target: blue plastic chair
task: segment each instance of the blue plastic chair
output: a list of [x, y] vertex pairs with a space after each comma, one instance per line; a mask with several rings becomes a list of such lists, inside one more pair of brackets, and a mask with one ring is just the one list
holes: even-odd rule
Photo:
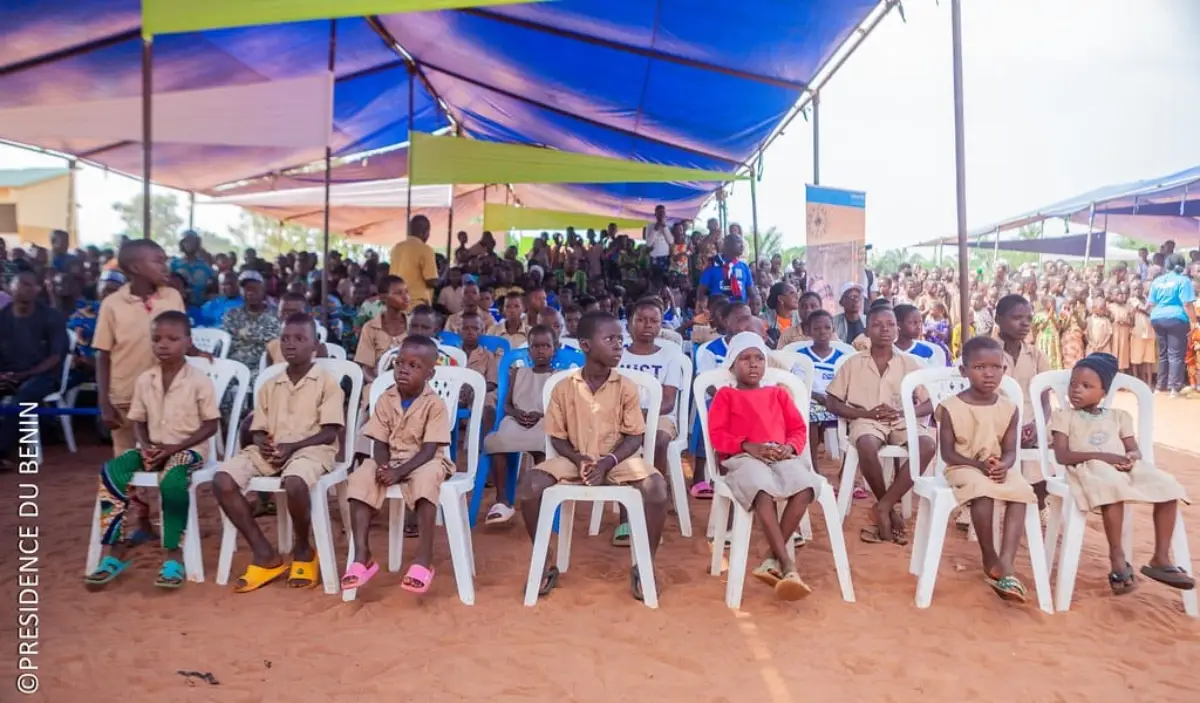
[[[521, 348], [507, 351], [502, 357], [497, 369], [497, 403], [493, 431], [497, 430], [504, 416], [503, 410], [507, 399], [510, 371], [514, 365], [530, 366], [532, 363], [528, 348]], [[481, 453], [480, 464], [476, 477], [476, 483], [472, 494], [469, 514], [472, 528], [476, 524], [491, 466], [491, 455]], [[581, 351], [570, 347], [560, 346], [551, 361], [551, 365], [556, 371], [582, 367], [586, 359]], [[508, 456], [507, 466], [508, 480], [508, 499], [510, 503], [515, 500], [516, 484], [521, 457], [520, 453], [513, 453]], [[507, 341], [497, 337], [480, 337], [481, 347], [485, 339], [498, 339], [507, 346]]]
[[493, 354], [499, 351], [502, 356], [508, 354], [511, 349], [511, 346], [508, 340], [499, 336], [485, 335], [481, 335], [478, 341], [480, 346]]
[[442, 344], [462, 349], [462, 339], [460, 335], [449, 331], [444, 331], [438, 336], [438, 341]]

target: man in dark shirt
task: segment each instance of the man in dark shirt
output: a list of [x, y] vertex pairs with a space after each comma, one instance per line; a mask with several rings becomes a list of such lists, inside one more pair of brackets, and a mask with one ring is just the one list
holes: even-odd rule
[[[26, 270], [13, 276], [9, 286], [13, 302], [0, 312], [0, 397], [7, 397], [6, 406], [19, 406], [23, 403], [39, 403], [47, 395], [55, 391], [60, 384], [63, 358], [69, 352], [64, 316], [55, 309], [39, 301], [39, 282], [34, 273]], [[18, 441], [19, 417], [14, 414], [5, 414], [0, 418], [0, 470], [12, 467], [8, 462]]]

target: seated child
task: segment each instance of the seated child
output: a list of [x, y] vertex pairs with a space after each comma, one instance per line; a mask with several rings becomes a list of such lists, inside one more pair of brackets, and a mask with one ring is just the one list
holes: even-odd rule
[[811, 312], [803, 324], [804, 333], [812, 339], [813, 345], [799, 349], [799, 353], [807, 357], [812, 361], [814, 370], [809, 417], [813, 429], [809, 442], [812, 463], [816, 465], [816, 445], [824, 439], [824, 430], [836, 426], [837, 418], [826, 409], [825, 391], [834, 377], [835, 369], [840, 360], [846, 356], [845, 352], [830, 345], [834, 338], [834, 326], [832, 314], [822, 309]]
[[237, 593], [249, 593], [279, 578], [289, 567], [255, 523], [249, 503], [243, 495], [252, 479], [258, 476], [281, 476], [295, 533], [288, 585], [294, 587], [309, 587], [318, 582], [317, 560], [310, 539], [311, 506], [310, 489], [335, 465], [338, 431], [345, 425], [343, 393], [338, 380], [315, 364], [316, 326], [306, 314], [287, 319], [281, 338], [281, 349], [288, 368], [262, 385], [256, 395], [251, 430], [253, 442], [219, 467], [212, 482], [214, 495], [225, 514], [251, 546], [253, 559], [234, 587]]
[[486, 312], [485, 323], [489, 327], [504, 320], [503, 316], [496, 308], [496, 300], [495, 289], [491, 286], [485, 286], [480, 289], [480, 296], [479, 305], [480, 309]]
[[133, 432], [140, 449], [130, 449], [105, 463], [100, 474], [100, 514], [102, 542], [110, 548], [95, 572], [85, 577], [86, 587], [96, 589], [111, 583], [132, 563], [125, 556], [139, 540], [122, 540], [126, 520], [138, 521], [141, 516], [135, 514], [141, 504], [130, 501], [129, 485], [136, 471], [160, 472], [159, 487], [162, 509], [162, 542], [167, 554], [155, 583], [158, 587], [171, 589], [181, 587], [186, 579], [180, 547], [188, 516], [190, 475], [205, 466], [209, 438], [218, 430], [219, 416], [212, 382], [205, 373], [188, 365], [185, 355], [191, 345], [190, 323], [185, 312], [165, 311], [156, 316], [151, 326], [150, 340], [158, 364], [137, 376], [127, 417], [133, 424]]
[[[768, 350], [762, 338], [756, 333], [742, 332], [732, 339], [726, 365], [736, 378], [736, 386], [719, 388], [713, 399], [709, 414], [710, 437], [726, 482], [738, 504], [746, 510], [754, 512], [763, 528], [772, 555], [752, 572], [755, 578], [773, 587], [778, 598], [791, 601], [802, 599], [812, 591], [799, 576], [786, 536], [795, 533], [822, 480], [804, 457], [807, 430], [803, 418], [790, 394], [782, 386], [760, 386], [767, 367]], [[776, 513], [776, 500], [787, 500], [782, 517]]]
[[523, 296], [518, 292], [513, 292], [504, 297], [503, 320], [490, 327], [487, 334], [493, 336], [499, 336], [509, 341], [510, 347], [514, 349], [526, 344], [530, 325], [524, 320], [524, 305]]
[[[869, 543], [890, 542], [907, 545], [907, 526], [896, 505], [913, 484], [906, 462], [899, 462], [892, 485], [886, 487], [879, 452], [885, 445], [907, 446], [907, 438], [900, 391], [903, 376], [926, 367], [913, 356], [895, 352], [896, 320], [890, 306], [871, 307], [866, 319], [867, 336], [871, 342], [869, 350], [855, 354], [842, 363], [826, 390], [826, 406], [834, 415], [847, 419], [849, 440], [857, 449], [861, 473], [877, 500], [871, 515], [874, 524], [860, 531], [860, 540]], [[922, 472], [934, 457], [935, 444], [928, 428], [920, 427], [919, 454]], [[916, 411], [918, 417], [928, 417], [933, 411], [924, 389], [918, 389]]]
[[565, 320], [559, 311], [550, 307], [544, 307], [539, 312], [537, 318], [534, 322], [547, 327], [553, 331], [556, 339], [561, 340], [566, 333]]
[[[518, 491], [525, 525], [532, 541], [536, 535], [543, 491], [561, 482], [582, 482], [588, 485], [628, 485], [642, 492], [651, 555], [655, 554], [662, 536], [669, 502], [667, 485], [660, 474], [640, 456], [645, 429], [638, 386], [616, 371], [622, 352], [621, 329], [616, 316], [595, 311], [584, 316], [579, 325], [579, 341], [586, 358], [585, 365], [555, 386], [546, 412], [545, 429], [558, 456], [544, 461], [521, 475]], [[544, 597], [557, 586], [559, 575], [554, 558], [550, 554], [538, 593]], [[651, 569], [652, 565], [640, 564], [631, 569], [630, 588], [634, 599], [643, 599], [639, 569]]]
[[415, 556], [401, 583], [401, 589], [419, 594], [427, 593], [433, 579], [432, 556], [434, 529], [441, 484], [456, 471], [446, 453], [451, 437], [450, 419], [444, 402], [428, 384], [434, 377], [438, 350], [432, 338], [412, 334], [402, 343], [393, 372], [395, 384], [379, 398], [362, 434], [373, 441], [371, 458], [365, 460], [350, 475], [347, 486], [355, 555], [341, 582], [343, 589], [360, 588], [379, 572], [379, 565], [372, 557], [368, 539], [372, 519], [384, 505], [388, 488], [400, 483], [406, 509], [415, 511], [418, 527], [418, 544]]
[[534, 454], [536, 460], [540, 460], [545, 448], [543, 390], [546, 382], [554, 372], [551, 362], [557, 349], [556, 339], [550, 329], [540, 324], [529, 330], [529, 353], [533, 365], [529, 367], [514, 367], [509, 370], [509, 382], [503, 417], [497, 429], [486, 436], [483, 442], [483, 452], [492, 456], [492, 478], [496, 491], [496, 503], [488, 510], [485, 525], [498, 525], [510, 523], [515, 514], [508, 500], [508, 475], [505, 456], [510, 453], [527, 452]]
[[354, 353], [354, 361], [362, 367], [364, 378], [364, 387], [369, 387], [376, 377], [378, 364], [380, 360], [389, 349], [398, 346], [408, 332], [408, 315], [409, 297], [407, 285], [401, 278], [389, 275], [383, 278], [379, 286], [380, 298], [385, 306], [382, 312], [365, 323], [360, 333], [358, 346]]
[[[633, 305], [632, 332], [632, 342], [625, 347], [618, 367], [644, 372], [655, 377], [662, 386], [662, 395], [656, 435], [654, 464], [657, 470], [669, 481], [669, 470], [667, 458], [669, 444], [679, 436], [676, 421], [676, 403], [683, 384], [688, 381], [683, 378], [682, 353], [679, 347], [664, 343], [656, 343], [662, 328], [662, 312], [658, 298], [644, 298]], [[622, 507], [622, 519], [613, 538], [614, 546], [629, 546], [629, 526], [624, 517]], [[649, 400], [643, 398], [641, 404], [644, 415]]]
[[1117, 360], [1111, 354], [1089, 354], [1072, 369], [1068, 395], [1071, 407], [1054, 410], [1049, 426], [1056, 461], [1067, 468], [1067, 477], [1079, 509], [1101, 513], [1109, 547], [1110, 568], [1109, 585], [1114, 595], [1127, 594], [1136, 588], [1133, 571], [1123, 550], [1124, 503], [1153, 503], [1155, 542], [1153, 556], [1140, 572], [1145, 576], [1175, 588], [1190, 590], [1196, 585], [1185, 569], [1170, 560], [1169, 553], [1179, 502], [1189, 503], [1185, 490], [1176, 478], [1142, 460], [1130, 414], [1124, 410], [1102, 406], [1117, 373]]
[[[962, 374], [971, 382], [968, 389], [948, 398], [939, 406], [937, 424], [946, 479], [954, 493], [958, 505], [968, 504], [981, 551], [987, 582], [1002, 599], [1022, 602], [1026, 601], [1026, 588], [1013, 573], [1013, 563], [1023, 535], [1026, 505], [1036, 504], [1035, 492], [1016, 464], [1019, 441], [1018, 408], [998, 390], [1004, 376], [1005, 363], [1003, 347], [991, 337], [976, 337], [967, 341], [963, 351]], [[999, 553], [994, 543], [993, 516], [996, 501], [1006, 504]]]
[[[462, 348], [467, 357], [467, 368], [477, 372], [484, 377], [487, 391], [484, 403], [484, 412], [481, 426], [486, 430], [493, 427], [496, 402], [497, 374], [497, 355], [479, 345], [479, 340], [484, 328], [483, 312], [477, 311], [464, 311], [459, 319], [459, 333], [462, 338]], [[470, 407], [473, 399], [471, 388], [464, 388], [460, 404], [464, 407]]]
[[[440, 316], [432, 306], [422, 303], [413, 308], [409, 316], [408, 329], [408, 334], [416, 336], [426, 337], [434, 340], [435, 346], [438, 344], [437, 339], [441, 332]], [[438, 348], [436, 366], [458, 366], [456, 362], [445, 352]]]
[[923, 317], [920, 311], [916, 306], [908, 304], [900, 304], [893, 309], [897, 322], [898, 337], [895, 346], [901, 351], [916, 357], [924, 364], [928, 366], [935, 353], [933, 345], [921, 340], [925, 327]]
[[564, 338], [576, 339], [578, 324], [583, 314], [582, 309], [577, 305], [565, 305], [562, 311], [565, 327]]
[[[307, 315], [309, 311], [305, 296], [298, 293], [285, 293], [280, 299], [278, 313], [280, 321], [284, 321], [296, 315]], [[266, 351], [267, 359], [266, 365], [270, 366], [284, 362], [279, 339], [273, 339], [267, 343]], [[317, 343], [317, 358], [328, 358], [328, 351], [324, 343]]]

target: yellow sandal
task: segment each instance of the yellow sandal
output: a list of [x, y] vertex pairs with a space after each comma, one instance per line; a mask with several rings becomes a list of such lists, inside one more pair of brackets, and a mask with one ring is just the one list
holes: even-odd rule
[[316, 585], [319, 581], [318, 559], [314, 557], [311, 561], [292, 561], [287, 581], [288, 588], [310, 588]]
[[273, 582], [285, 573], [289, 569], [285, 563], [274, 567], [267, 567], [251, 564], [239, 578], [241, 584], [235, 586], [234, 592], [240, 594], [253, 592]]

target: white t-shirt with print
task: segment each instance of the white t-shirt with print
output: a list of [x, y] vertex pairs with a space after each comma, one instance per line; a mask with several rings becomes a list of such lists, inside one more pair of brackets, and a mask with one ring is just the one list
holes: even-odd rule
[[[622, 368], [643, 372], [653, 376], [662, 384], [664, 388], [669, 386], [681, 390], [685, 381], [679, 351], [668, 344], [659, 344], [657, 352], [647, 355], [641, 355], [633, 354], [627, 347], [624, 351], [618, 366]], [[647, 396], [639, 389], [641, 400], [641, 408], [646, 409], [649, 405]]]

